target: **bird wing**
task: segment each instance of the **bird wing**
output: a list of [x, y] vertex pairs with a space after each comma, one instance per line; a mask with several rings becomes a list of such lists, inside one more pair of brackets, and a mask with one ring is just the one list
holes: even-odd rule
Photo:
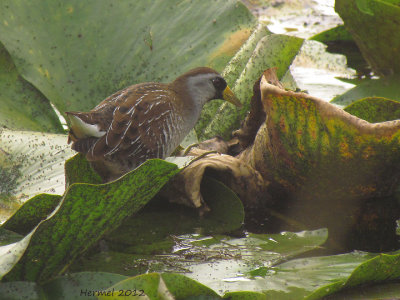
[[[96, 141], [92, 138], [98, 138], [104, 135], [112, 120], [113, 112], [120, 101], [127, 98], [127, 91], [135, 86], [133, 86], [126, 89], [118, 91], [104, 100], [92, 110], [88, 112], [65, 112], [70, 122], [69, 126], [70, 128], [68, 139], [68, 143], [73, 142], [72, 149], [78, 144], [82, 143], [86, 144], [86, 140]], [[86, 151], [81, 151], [74, 149], [79, 152], [84, 152]], [[79, 145], [77, 149], [81, 149]]]
[[[97, 140], [86, 156], [88, 160], [97, 160], [106, 157], [117, 156], [122, 159], [129, 159], [134, 156], [138, 160], [144, 160], [149, 157], [162, 157], [165, 149], [163, 148], [168, 142], [170, 136], [169, 131], [164, 128], [161, 124], [170, 124], [171, 115], [173, 110], [173, 104], [175, 96], [174, 92], [167, 89], [161, 84], [152, 84], [152, 86], [141, 86], [135, 90], [134, 97], [127, 96], [125, 100], [117, 101], [112, 116], [112, 120], [104, 135]], [[166, 131], [169, 134], [165, 135]]]

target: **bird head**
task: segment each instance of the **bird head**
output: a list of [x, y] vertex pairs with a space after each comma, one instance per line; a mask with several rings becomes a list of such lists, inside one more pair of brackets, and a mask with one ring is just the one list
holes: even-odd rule
[[204, 67], [200, 67], [191, 70], [178, 77], [171, 85], [185, 87], [185, 92], [189, 94], [191, 99], [196, 102], [196, 104], [203, 106], [208, 101], [216, 99], [221, 99], [240, 107], [243, 106], [228, 86], [224, 78], [217, 72], [210, 68]]

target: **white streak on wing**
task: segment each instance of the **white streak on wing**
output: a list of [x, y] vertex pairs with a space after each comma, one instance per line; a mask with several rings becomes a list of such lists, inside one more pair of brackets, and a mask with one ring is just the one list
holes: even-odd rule
[[152, 122], [154, 122], [152, 121], [156, 118], [153, 118], [145, 120], [143, 123], [140, 123], [140, 125], [144, 123], [146, 122], [146, 123], [150, 124]]
[[125, 95], [126, 91], [121, 92], [118, 96], [117, 96], [111, 99], [113, 102], [117, 102], [121, 97]]
[[108, 155], [106, 156], [114, 154], [118, 149], [118, 147], [120, 144], [119, 142], [115, 147], [104, 155], [104, 156]]
[[[130, 120], [127, 125], [125, 130], [122, 136], [119, 141], [115, 147], [105, 154], [106, 155], [111, 155], [117, 151], [119, 146], [124, 138], [132, 122], [132, 120]], [[106, 138], [107, 140], [107, 135]]]
[[108, 101], [104, 103], [100, 104], [93, 109], [94, 111], [98, 111], [99, 110], [106, 106], [108, 106], [110, 102], [114, 102], [118, 101], [120, 97], [124, 96], [126, 94], [126, 90], [122, 90], [120, 94], [112, 98]]
[[132, 123], [132, 120], [130, 120], [127, 125], [125, 130], [122, 136], [121, 140], [122, 142], [122, 138], [123, 140], [125, 136]]
[[137, 153], [143, 148], [143, 144], [141, 143], [139, 143], [138, 147], [134, 150], [136, 151], [134, 151], [130, 154], [127, 156], [129, 157], [133, 156]]
[[[109, 132], [113, 130], [113, 127], [114, 119], [113, 119], [109, 127], [108, 128], [106, 136], [106, 145], [110, 144], [108, 142], [108, 136]], [[116, 110], [120, 107], [115, 107], [115, 109], [113, 111], [113, 118], [115, 115]]]
[[96, 106], [95, 109], [96, 111], [106, 106], [107, 105], [109, 105], [107, 103], [103, 103], [103, 104]]
[[165, 142], [168, 143], [169, 143], [170, 139], [169, 136], [168, 127], [167, 129], [164, 125], [166, 124], [163, 124], [162, 129], [163, 134], [165, 137]]
[[[135, 108], [143, 99], [146, 95], [146, 93], [139, 98], [138, 99], [136, 103], [131, 107], [127, 113], [128, 114], [129, 114], [132, 116], [135, 110]], [[108, 128], [106, 138], [106, 143], [108, 146], [108, 132], [114, 128], [112, 126], [114, 122], [114, 120], [113, 120]], [[130, 121], [127, 126], [123, 135], [122, 140], [130, 126], [132, 122], [133, 121]], [[119, 107], [121, 106], [117, 106], [113, 111], [113, 119], [115, 115], [117, 108], [119, 111]], [[120, 97], [122, 94], [117, 97], [116, 98]], [[120, 144], [119, 142], [117, 146]], [[110, 150], [113, 151], [114, 149]], [[109, 154], [108, 152], [107, 154]]]
[[[108, 147], [109, 142], [108, 144], [108, 136], [109, 132], [113, 130], [113, 127], [114, 119], [113, 119], [107, 130], [106, 139], [106, 144]], [[113, 118], [114, 118], [116, 111], [119, 107], [115, 107], [113, 111]]]
[[166, 111], [162, 113], [157, 117], [152, 117], [154, 118], [144, 120], [144, 121], [139, 123], [139, 126], [141, 126], [145, 123], [149, 123], [148, 124], [152, 123], [152, 122], [157, 120], [164, 116], [164, 115], [169, 113], [169, 109], [168, 111]]
[[167, 128], [168, 135], [169, 141], [170, 143], [171, 141], [172, 131], [171, 124], [171, 120], [170, 118], [166, 120]]
[[81, 134], [85, 136], [83, 137], [91, 137], [89, 136], [96, 137], [102, 137], [105, 133], [105, 131], [100, 131], [99, 126], [96, 124], [90, 124], [86, 123], [78, 117], [73, 115], [69, 115], [69, 116], [71, 123], [71, 127], [76, 129], [74, 130], [76, 134], [80, 135]]
[[144, 94], [139, 98], [137, 100], [135, 104], [131, 107], [127, 113], [128, 114], [133, 115], [134, 111], [135, 111], [135, 107], [140, 103], [141, 103], [144, 97], [148, 95], [149, 94], [144, 93], [146, 94]]
[[130, 145], [131, 144], [132, 145], [137, 142], [140, 138], [140, 136], [138, 136], [135, 140], [131, 141]]
[[99, 140], [97, 140], [91, 148], [91, 150], [90, 151], [92, 156], [94, 156], [94, 148], [95, 148], [97, 143], [98, 143]]
[[158, 120], [166, 114], [167, 114], [171, 111], [169, 110], [168, 110], [164, 112], [159, 115], [158, 117], [154, 118], [155, 121]]
[[127, 156], [129, 157], [136, 155], [135, 154], [139, 152], [140, 148], [136, 148], [135, 151], [134, 151]]
[[[158, 102], [151, 103], [147, 110], [143, 113], [147, 114], [154, 106], [158, 106], [161, 102], [162, 101], [156, 101]], [[154, 98], [155, 99], [159, 99], [164, 95], [160, 95]]]
[[158, 140], [155, 140], [155, 149], [153, 150], [157, 150], [153, 152], [155, 155], [155, 157], [159, 158], [160, 156], [159, 157], [160, 153], [160, 149], [159, 142]]
[[135, 106], [132, 106], [132, 109], [131, 107], [127, 113], [128, 115], [129, 113], [132, 117], [135, 111]]

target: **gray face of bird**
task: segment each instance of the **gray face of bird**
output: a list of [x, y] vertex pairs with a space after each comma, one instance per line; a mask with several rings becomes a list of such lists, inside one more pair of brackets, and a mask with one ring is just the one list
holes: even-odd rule
[[190, 95], [193, 100], [195, 105], [201, 110], [204, 104], [209, 101], [215, 99], [222, 99], [223, 95], [222, 94], [227, 85], [224, 79], [219, 74], [212, 73], [208, 74], [200, 74], [188, 77], [187, 80], [187, 85]]

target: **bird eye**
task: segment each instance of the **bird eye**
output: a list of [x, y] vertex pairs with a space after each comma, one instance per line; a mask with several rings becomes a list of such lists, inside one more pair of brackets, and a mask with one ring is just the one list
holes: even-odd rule
[[212, 78], [212, 82], [214, 86], [217, 90], [221, 91], [225, 89], [227, 85], [226, 81], [222, 78], [221, 77], [217, 77], [213, 79]]

